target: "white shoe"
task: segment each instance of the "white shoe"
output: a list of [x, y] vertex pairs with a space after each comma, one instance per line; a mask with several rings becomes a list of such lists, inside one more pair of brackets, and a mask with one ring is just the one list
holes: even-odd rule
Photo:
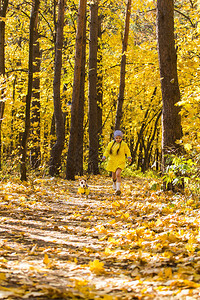
[[113, 189], [116, 190], [116, 181], [113, 181]]
[[120, 195], [121, 193], [120, 189], [121, 183], [122, 182], [116, 182], [116, 195]]

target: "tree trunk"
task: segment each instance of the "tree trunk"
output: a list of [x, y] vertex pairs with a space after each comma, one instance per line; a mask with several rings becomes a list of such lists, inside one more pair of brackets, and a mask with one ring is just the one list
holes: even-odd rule
[[33, 63], [34, 61], [33, 68], [33, 91], [32, 96], [33, 98], [32, 103], [31, 130], [31, 139], [32, 143], [31, 152], [31, 166], [36, 169], [39, 167], [41, 161], [40, 150], [40, 79], [39, 75], [40, 69], [40, 48], [39, 41], [37, 41], [38, 37], [38, 31], [36, 31], [36, 40], [33, 47]]
[[79, 5], [77, 25], [76, 42], [75, 61], [74, 72], [73, 93], [72, 97], [71, 116], [71, 124], [69, 142], [67, 161], [66, 172], [66, 179], [71, 180], [75, 180], [76, 167], [76, 163], [75, 161], [76, 155], [75, 155], [77, 147], [78, 131], [78, 121], [79, 115], [78, 117], [79, 107], [80, 88], [81, 72], [82, 63], [83, 41], [83, 31], [85, 19], [86, 4], [86, 0], [79, 0]]
[[15, 106], [16, 90], [16, 84], [17, 78], [15, 75], [13, 82], [13, 89], [12, 98], [13, 98], [11, 110], [11, 117], [12, 115], [11, 124], [11, 137], [10, 152], [12, 158], [13, 154], [14, 153], [12, 153], [15, 148], [16, 150], [16, 142], [15, 125], [16, 111]]
[[[8, 0], [3, 0], [1, 1], [0, 2], [0, 76], [3, 75], [4, 77], [5, 73], [5, 20], [8, 4]], [[2, 156], [1, 158], [2, 150], [1, 131], [3, 118], [5, 105], [4, 98], [4, 88], [0, 93], [0, 136], [0, 168], [1, 170], [2, 160]]]
[[156, 86], [155, 88], [150, 101], [149, 104], [149, 105], [146, 111], [142, 122], [141, 123], [141, 127], [139, 133], [137, 133], [138, 137], [136, 142], [135, 147], [132, 154], [133, 160], [133, 161], [136, 160], [136, 155], [138, 148], [138, 147], [141, 142], [142, 137], [143, 139], [144, 132], [147, 126], [151, 121], [152, 120], [148, 121], [148, 119], [152, 110], [151, 107], [152, 109], [151, 105], [152, 107], [152, 102], [156, 94], [157, 88]]
[[98, 68], [97, 75], [97, 121], [98, 141], [98, 152], [99, 156], [102, 156], [102, 114], [103, 96], [103, 68], [102, 63], [103, 65], [102, 58], [103, 60], [101, 43], [102, 39], [102, 30], [101, 26], [102, 22], [102, 16], [99, 16], [98, 19], [98, 51], [97, 70]]
[[28, 91], [26, 97], [26, 101], [25, 122], [25, 131], [24, 131], [21, 143], [21, 161], [20, 170], [21, 178], [22, 182], [27, 180], [26, 167], [26, 162], [27, 142], [30, 130], [30, 109], [32, 92], [33, 80], [33, 46], [35, 42], [36, 36], [35, 34], [36, 32], [38, 17], [39, 5], [40, 1], [38, 0], [33, 0], [30, 20], [30, 24], [29, 45], [29, 66], [28, 87]]
[[[154, 142], [156, 132], [158, 128], [158, 123], [160, 119], [162, 111], [160, 110], [157, 115], [157, 116], [155, 115], [156, 118], [155, 123], [156, 124], [152, 125], [150, 130], [148, 138], [146, 140], [146, 146], [145, 143], [144, 135], [142, 135], [141, 140], [141, 145], [144, 150], [144, 157], [143, 162], [141, 168], [141, 169], [143, 173], [148, 170], [150, 166], [149, 165], [151, 157], [152, 150], [153, 144], [153, 140]], [[145, 134], [146, 138], [147, 136], [147, 131]]]
[[160, 71], [161, 82], [162, 98], [163, 105], [162, 128], [162, 159], [163, 171], [165, 171], [167, 165], [166, 160], [167, 154], [180, 152], [180, 146], [176, 143], [182, 136], [181, 117], [179, 113], [181, 109], [176, 105], [180, 99], [180, 95], [177, 72], [177, 59], [175, 47], [174, 34], [174, 0], [157, 0], [157, 30], [158, 48]]
[[56, 40], [55, 63], [54, 77], [53, 86], [54, 108], [54, 112], [56, 132], [56, 142], [53, 146], [51, 150], [50, 164], [49, 169], [49, 174], [52, 176], [58, 175], [60, 170], [61, 164], [61, 155], [64, 147], [65, 133], [63, 113], [61, 108], [60, 89], [61, 76], [62, 60], [63, 37], [64, 18], [65, 0], [59, 0], [58, 9], [58, 18], [57, 25]]
[[84, 120], [84, 114], [85, 94], [85, 72], [86, 52], [86, 9], [85, 11], [85, 15], [83, 27], [83, 34], [82, 53], [81, 71], [80, 86], [79, 104], [78, 121], [78, 134], [77, 141], [78, 141], [76, 149], [76, 174], [80, 175], [81, 177], [83, 174], [83, 148], [84, 130], [83, 126]]
[[121, 122], [123, 113], [122, 112], [123, 104], [124, 100], [125, 82], [125, 78], [126, 58], [126, 54], [128, 42], [129, 27], [131, 10], [131, 0], [128, 0], [127, 3], [126, 12], [126, 16], [124, 33], [124, 37], [122, 47], [121, 69], [120, 72], [120, 85], [118, 98], [117, 105], [117, 109], [115, 121], [115, 130], [120, 129]]
[[95, 0], [90, 7], [90, 29], [89, 52], [89, 150], [88, 173], [99, 174], [98, 165], [98, 140], [97, 117], [97, 66], [98, 32], [98, 0]]

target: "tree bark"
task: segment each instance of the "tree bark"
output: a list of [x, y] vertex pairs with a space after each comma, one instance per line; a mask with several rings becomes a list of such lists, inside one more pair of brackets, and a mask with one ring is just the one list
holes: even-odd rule
[[31, 139], [32, 143], [31, 152], [31, 166], [36, 169], [39, 167], [41, 161], [40, 146], [40, 78], [39, 76], [41, 60], [40, 53], [40, 47], [38, 39], [39, 35], [38, 36], [38, 31], [36, 31], [36, 40], [33, 47], [33, 90], [32, 94], [33, 100], [32, 99], [31, 120]]
[[139, 133], [137, 133], [138, 138], [137, 139], [135, 147], [132, 154], [133, 158], [133, 162], [135, 160], [137, 151], [138, 149], [139, 144], [141, 143], [141, 139], [143, 138], [144, 132], [147, 126], [151, 121], [148, 121], [149, 116], [152, 110], [151, 107], [152, 102], [156, 94], [157, 88], [156, 86], [155, 88], [150, 101], [149, 104], [149, 105], [146, 111], [142, 122], [141, 123], [141, 127]]
[[79, 115], [78, 117], [79, 107], [80, 88], [81, 72], [82, 63], [83, 41], [83, 32], [86, 7], [86, 0], [79, 0], [79, 5], [77, 25], [76, 40], [75, 62], [74, 71], [73, 93], [72, 95], [71, 118], [71, 124], [69, 142], [67, 161], [66, 172], [66, 179], [71, 180], [75, 180], [76, 167], [76, 163], [75, 161], [76, 157], [75, 153], [77, 148], [78, 130], [78, 121]]
[[13, 82], [13, 87], [12, 100], [13, 98], [11, 109], [11, 117], [12, 115], [11, 124], [11, 137], [10, 152], [12, 158], [13, 154], [14, 153], [12, 153], [15, 147], [16, 141], [15, 124], [14, 126], [15, 122], [16, 112], [15, 106], [16, 90], [16, 86], [17, 78], [15, 75]]
[[[5, 20], [8, 4], [8, 0], [0, 0], [0, 76], [3, 75], [4, 77], [5, 73]], [[2, 160], [1, 154], [2, 152], [2, 143], [1, 138], [2, 124], [4, 112], [5, 105], [4, 96], [4, 88], [0, 93], [0, 136], [0, 168], [1, 170]]]
[[56, 39], [55, 62], [54, 78], [53, 85], [53, 89], [54, 109], [54, 113], [56, 133], [56, 141], [51, 150], [50, 164], [49, 169], [49, 174], [52, 176], [58, 175], [60, 170], [61, 164], [61, 155], [64, 147], [65, 135], [64, 121], [62, 109], [61, 105], [60, 92], [61, 75], [62, 61], [63, 36], [64, 18], [65, 0], [59, 0], [58, 9], [58, 17], [57, 26]]
[[[162, 113], [161, 109], [160, 111], [158, 111], [157, 117], [155, 116], [156, 118], [154, 126], [153, 124], [152, 126], [149, 133], [149, 137], [147, 138], [146, 145], [145, 144], [145, 140], [143, 135], [141, 138], [141, 144], [144, 151], [144, 157], [143, 162], [141, 166], [141, 169], [143, 173], [149, 169], [150, 165], [151, 153], [152, 153], [153, 143], [157, 129], [158, 129], [158, 123], [160, 119]], [[147, 132], [146, 135], [147, 137]]]
[[98, 165], [98, 140], [97, 117], [97, 60], [98, 38], [98, 0], [95, 0], [90, 7], [90, 29], [89, 52], [89, 150], [88, 173], [99, 174]]
[[28, 86], [28, 91], [26, 97], [26, 101], [25, 122], [25, 128], [22, 139], [21, 144], [21, 161], [20, 168], [21, 180], [26, 182], [27, 178], [26, 165], [27, 143], [28, 138], [30, 130], [30, 109], [32, 92], [33, 80], [33, 47], [36, 37], [35, 35], [37, 26], [38, 17], [39, 5], [40, 1], [38, 0], [33, 0], [30, 20], [30, 24], [29, 45], [29, 65]]
[[124, 100], [125, 84], [125, 79], [126, 59], [126, 54], [128, 42], [129, 27], [131, 10], [131, 0], [128, 0], [127, 2], [126, 13], [125, 26], [124, 33], [124, 37], [122, 47], [121, 69], [120, 72], [120, 85], [118, 99], [117, 104], [117, 108], [115, 122], [115, 130], [120, 129], [121, 122], [123, 114], [123, 104]]
[[166, 168], [166, 158], [167, 154], [174, 153], [179, 153], [181, 149], [177, 142], [182, 136], [181, 117], [179, 113], [181, 109], [176, 105], [180, 100], [180, 94], [178, 81], [177, 68], [177, 57], [175, 48], [174, 31], [174, 0], [157, 0], [157, 32], [158, 48], [160, 71], [161, 84], [162, 96], [163, 107], [162, 124], [162, 158], [163, 172]]
[[83, 150], [84, 130], [83, 126], [84, 120], [84, 114], [85, 94], [85, 72], [86, 52], [86, 9], [85, 11], [85, 15], [83, 27], [83, 34], [82, 53], [81, 69], [80, 88], [79, 102], [78, 123], [78, 134], [77, 141], [78, 141], [76, 149], [76, 174], [80, 175], [81, 177], [83, 174]]
[[102, 156], [102, 115], [103, 97], [103, 61], [101, 41], [102, 41], [102, 30], [101, 26], [102, 22], [102, 16], [101, 14], [98, 18], [98, 51], [97, 70], [97, 121], [98, 141], [98, 152], [99, 156]]

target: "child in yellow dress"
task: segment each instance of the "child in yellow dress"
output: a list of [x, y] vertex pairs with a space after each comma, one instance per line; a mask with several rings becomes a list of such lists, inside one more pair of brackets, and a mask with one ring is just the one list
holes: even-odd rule
[[126, 158], [127, 156], [128, 161], [131, 162], [132, 160], [130, 150], [127, 144], [122, 140], [123, 136], [123, 134], [121, 130], [116, 130], [114, 133], [114, 140], [110, 142], [106, 148], [101, 161], [105, 161], [106, 158], [108, 158], [108, 162], [107, 165], [106, 170], [112, 172], [113, 187], [116, 191], [116, 194], [119, 195], [121, 194], [120, 185], [121, 187], [121, 171], [125, 168]]

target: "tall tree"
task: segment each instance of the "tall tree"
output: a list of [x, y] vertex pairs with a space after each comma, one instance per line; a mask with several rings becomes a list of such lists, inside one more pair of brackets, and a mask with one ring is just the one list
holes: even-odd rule
[[71, 123], [69, 143], [68, 150], [67, 160], [66, 173], [66, 179], [71, 180], [75, 180], [76, 166], [76, 155], [75, 155], [77, 147], [78, 131], [78, 121], [79, 115], [78, 117], [79, 107], [80, 88], [81, 74], [82, 60], [83, 48], [84, 24], [85, 20], [86, 0], [79, 0], [78, 18], [77, 23], [76, 41], [75, 60], [74, 71], [73, 92], [72, 96], [71, 117]]
[[53, 146], [51, 150], [51, 154], [49, 172], [51, 176], [57, 175], [59, 173], [59, 169], [61, 165], [61, 157], [62, 151], [64, 147], [65, 133], [64, 121], [63, 114], [61, 106], [60, 91], [62, 61], [63, 35], [64, 19], [65, 0], [59, 0], [58, 9], [58, 14], [57, 27], [56, 36], [55, 59], [55, 67], [54, 74], [53, 89], [54, 109], [54, 113], [56, 132], [56, 142]]
[[29, 45], [29, 63], [28, 84], [28, 89], [26, 97], [26, 101], [25, 122], [25, 128], [22, 139], [21, 144], [21, 159], [20, 170], [21, 178], [22, 182], [27, 180], [26, 167], [27, 143], [27, 142], [30, 130], [30, 110], [32, 93], [33, 81], [33, 46], [35, 42], [36, 38], [37, 27], [38, 19], [38, 15], [40, 0], [33, 0], [30, 20], [30, 24]]
[[79, 103], [78, 108], [78, 134], [77, 141], [78, 141], [76, 149], [76, 174], [80, 175], [81, 177], [83, 174], [83, 149], [84, 129], [83, 125], [84, 123], [84, 113], [85, 93], [85, 72], [86, 52], [86, 9], [85, 11], [85, 15], [83, 27], [83, 33], [82, 54], [81, 70], [80, 87]]
[[[0, 77], [1, 75], [4, 76], [5, 74], [5, 20], [8, 4], [8, 0], [0, 0]], [[4, 112], [5, 105], [4, 98], [4, 88], [0, 93], [0, 170], [1, 168], [2, 161], [1, 156], [2, 148], [1, 133], [2, 123]]]
[[31, 112], [32, 110], [31, 119], [31, 139], [32, 143], [31, 148], [31, 166], [36, 169], [39, 167], [41, 159], [40, 150], [40, 79], [39, 75], [40, 69], [41, 60], [40, 55], [40, 45], [38, 39], [39, 35], [36, 27], [36, 40], [33, 46], [33, 91], [32, 96], [33, 98], [32, 103], [32, 107]]
[[98, 0], [94, 0], [90, 6], [90, 28], [89, 51], [89, 154], [88, 169], [89, 173], [98, 174], [99, 170], [98, 169], [98, 140], [97, 117], [97, 60], [98, 38]]
[[180, 107], [176, 105], [180, 98], [180, 94], [178, 81], [177, 68], [177, 56], [175, 47], [174, 32], [174, 0], [157, 0], [157, 30], [158, 48], [160, 71], [161, 84], [162, 96], [163, 107], [162, 124], [162, 157], [163, 171], [165, 171], [167, 164], [166, 158], [168, 154], [173, 153], [179, 153], [181, 147], [177, 144], [177, 140], [181, 139], [182, 135], [181, 118], [180, 113]]
[[117, 103], [117, 107], [115, 123], [115, 129], [119, 129], [121, 124], [121, 121], [123, 113], [122, 114], [124, 98], [125, 84], [125, 79], [126, 59], [126, 54], [128, 42], [129, 28], [130, 21], [131, 7], [131, 0], [129, 0], [127, 1], [126, 12], [125, 27], [124, 32], [124, 36], [122, 46], [121, 68], [120, 73], [120, 83], [118, 99]]
[[102, 116], [103, 96], [103, 62], [102, 43], [102, 20], [103, 16], [101, 15], [99, 15], [98, 20], [98, 48], [97, 53], [98, 51], [97, 59], [98, 57], [97, 64], [97, 121], [98, 141], [98, 148], [99, 156], [102, 156]]

